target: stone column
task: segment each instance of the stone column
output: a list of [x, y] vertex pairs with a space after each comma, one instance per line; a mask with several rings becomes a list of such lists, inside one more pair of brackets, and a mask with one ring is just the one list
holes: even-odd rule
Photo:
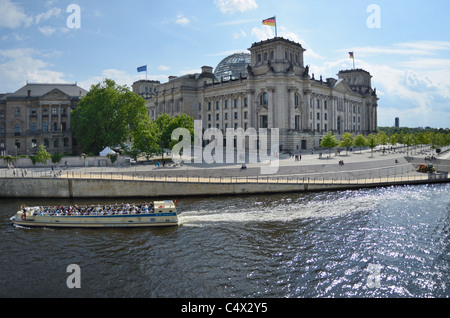
[[288, 123], [287, 128], [290, 129], [295, 129], [295, 98], [296, 88], [292, 86], [288, 88], [288, 97], [289, 95], [288, 101], [289, 105], [288, 106], [289, 111], [288, 112]]
[[274, 95], [275, 87], [271, 86], [266, 88], [269, 90], [268, 91], [268, 123], [267, 128], [269, 129], [274, 127], [275, 119], [274, 99]]
[[304, 95], [305, 102], [304, 103], [304, 110], [302, 114], [302, 125], [303, 129], [310, 129], [310, 115], [311, 107], [310, 103], [311, 99], [311, 90], [308, 89], [303, 91]]

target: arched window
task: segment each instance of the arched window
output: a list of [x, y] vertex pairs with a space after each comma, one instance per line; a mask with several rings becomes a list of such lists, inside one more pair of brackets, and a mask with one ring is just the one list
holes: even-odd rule
[[268, 105], [268, 94], [269, 93], [265, 92], [261, 94], [260, 97], [260, 105], [264, 106], [267, 105]]

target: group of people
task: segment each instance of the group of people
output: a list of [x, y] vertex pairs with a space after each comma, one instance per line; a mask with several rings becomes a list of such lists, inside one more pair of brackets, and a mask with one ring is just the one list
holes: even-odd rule
[[[154, 211], [154, 207], [153, 203], [131, 204], [125, 204], [121, 203], [123, 204], [109, 205], [83, 206], [62, 206], [42, 207], [38, 210], [34, 210], [34, 215], [45, 216], [79, 216], [112, 215], [142, 214], [153, 213]], [[23, 209], [25, 210], [25, 206]]]
[[301, 154], [298, 154], [290, 153], [290, 158], [295, 158], [295, 161], [301, 161], [302, 157]]

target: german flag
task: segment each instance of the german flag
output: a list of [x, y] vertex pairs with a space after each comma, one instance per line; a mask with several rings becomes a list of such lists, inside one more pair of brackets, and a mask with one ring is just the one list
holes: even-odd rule
[[270, 18], [269, 18], [262, 21], [263, 25], [276, 26], [276, 18], [274, 17]]

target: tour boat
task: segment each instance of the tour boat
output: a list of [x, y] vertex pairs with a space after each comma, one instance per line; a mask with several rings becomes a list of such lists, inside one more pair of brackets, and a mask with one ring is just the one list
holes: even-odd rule
[[13, 224], [28, 227], [89, 228], [133, 227], [151, 227], [174, 226], [178, 226], [178, 217], [175, 203], [172, 201], [155, 201], [149, 204], [128, 204], [77, 206], [61, 206], [43, 207], [41, 206], [29, 207], [22, 205], [16, 215], [11, 218]]

